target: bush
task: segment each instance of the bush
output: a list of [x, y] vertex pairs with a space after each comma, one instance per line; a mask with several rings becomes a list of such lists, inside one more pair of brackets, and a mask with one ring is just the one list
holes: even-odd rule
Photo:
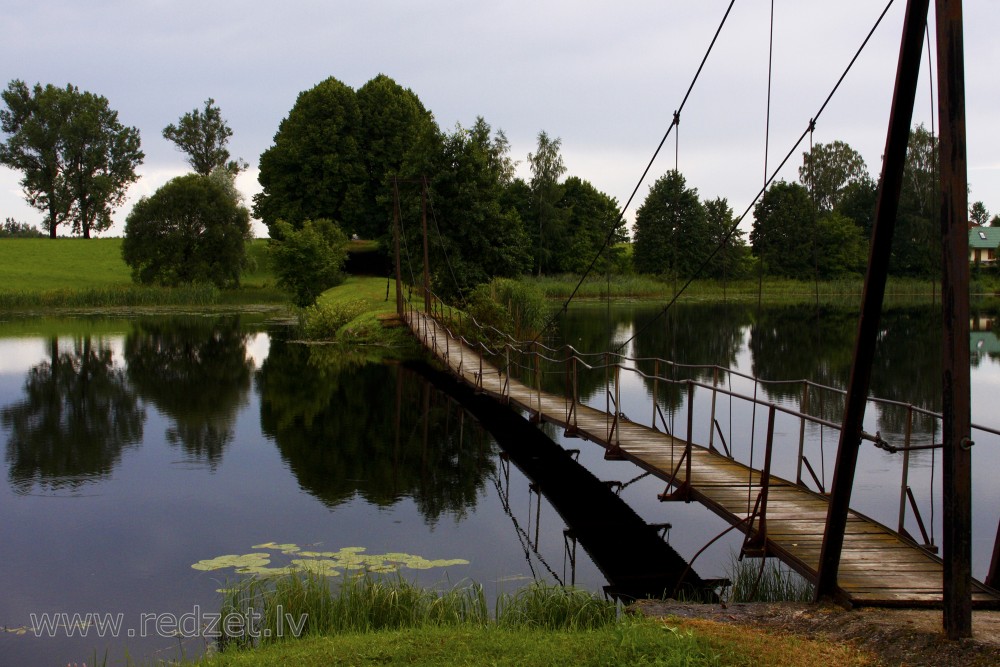
[[488, 283], [478, 285], [471, 293], [468, 299], [468, 311], [481, 325], [493, 327], [518, 339], [527, 339], [539, 332], [545, 324], [546, 304], [542, 292], [536, 286], [507, 278], [495, 278]]
[[217, 180], [194, 173], [170, 180], [151, 196], [140, 199], [126, 219], [125, 237], [122, 243], [122, 257], [131, 268], [133, 281], [143, 284], [157, 283], [168, 286], [203, 282], [222, 287], [239, 285], [240, 276], [246, 264], [246, 241], [251, 234], [248, 210]]
[[269, 249], [272, 263], [279, 286], [293, 293], [296, 305], [307, 306], [315, 302], [316, 298], [326, 290], [339, 284], [344, 280], [342, 269], [347, 256], [347, 237], [331, 220], [319, 219], [314, 221], [305, 221], [299, 229], [279, 220], [274, 226], [277, 238], [272, 239]]
[[304, 309], [300, 318], [300, 322], [305, 337], [312, 340], [331, 339], [336, 337], [338, 330], [364, 312], [368, 306], [364, 300], [357, 300], [333, 305], [322, 303], [310, 306]]

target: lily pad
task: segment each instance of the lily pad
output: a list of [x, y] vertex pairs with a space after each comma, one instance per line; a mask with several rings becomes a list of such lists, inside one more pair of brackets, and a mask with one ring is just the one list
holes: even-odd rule
[[254, 553], [249, 554], [237, 555], [225, 555], [210, 559], [199, 561], [191, 566], [194, 569], [208, 571], [222, 569], [232, 567], [237, 568], [258, 567], [267, 565], [270, 561], [270, 557], [268, 554]]

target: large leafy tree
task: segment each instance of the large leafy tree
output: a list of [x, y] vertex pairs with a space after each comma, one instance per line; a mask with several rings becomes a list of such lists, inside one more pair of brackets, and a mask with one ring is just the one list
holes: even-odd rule
[[911, 130], [908, 145], [889, 270], [897, 274], [920, 276], [939, 275], [941, 256], [937, 206], [939, 186], [938, 179], [938, 139], [921, 124]]
[[328, 219], [338, 223], [346, 232], [351, 233], [363, 207], [366, 178], [361, 146], [358, 141], [361, 125], [361, 115], [355, 91], [337, 79], [330, 77], [309, 90], [300, 93], [288, 116], [282, 121], [274, 138], [274, 144], [261, 155], [259, 180], [263, 191], [254, 196], [253, 213], [269, 227], [272, 237], [277, 235], [276, 222], [283, 220], [298, 228], [305, 220]]
[[558, 207], [565, 191], [558, 179], [567, 171], [560, 152], [561, 138], [551, 139], [545, 131], [541, 131], [537, 138], [537, 152], [527, 155], [532, 174], [530, 185], [532, 196], [532, 214], [537, 224], [536, 252], [535, 265], [540, 276], [552, 252], [551, 248], [559, 242], [564, 233], [563, 229], [566, 219], [565, 210]]
[[602, 271], [619, 269], [624, 261], [620, 244], [628, 240], [625, 222], [619, 215], [619, 208], [617, 200], [594, 187], [591, 183], [576, 176], [571, 176], [564, 181], [560, 208], [564, 210], [566, 216], [562, 237], [554, 239], [550, 267], [556, 271], [581, 274], [588, 268], [595, 256], [604, 246], [608, 236], [613, 235], [595, 268]]
[[506, 195], [506, 190], [513, 182], [514, 164], [510, 157], [509, 143], [502, 131], [495, 131], [481, 116], [470, 128], [457, 127], [443, 138], [442, 149], [429, 184], [433, 215], [432, 232], [434, 239], [431, 263], [435, 275], [435, 288], [445, 294], [465, 293], [469, 289], [496, 276], [513, 277], [528, 271], [531, 265], [530, 240], [522, 221]]
[[698, 197], [697, 189], [686, 187], [686, 181], [680, 172], [671, 170], [652, 185], [646, 198], [636, 212], [633, 258], [635, 269], [641, 273], [669, 274], [684, 278], [693, 276], [711, 250], [710, 234], [705, 217], [705, 212]]
[[187, 154], [188, 162], [197, 174], [208, 176], [215, 169], [226, 169], [234, 176], [245, 169], [247, 165], [241, 160], [231, 160], [227, 144], [233, 132], [223, 117], [213, 98], [208, 98], [205, 102], [204, 110], [195, 109], [181, 116], [177, 124], [169, 124], [162, 132], [164, 138], [174, 143], [178, 149]]
[[196, 282], [209, 282], [221, 287], [239, 284], [240, 275], [246, 263], [245, 242], [251, 233], [248, 210], [234, 199], [225, 186], [217, 179], [196, 174], [189, 174], [171, 180], [152, 195], [137, 202], [127, 219], [122, 251], [125, 262], [131, 267], [135, 282], [174, 285]]
[[817, 144], [808, 152], [803, 153], [803, 164], [799, 169], [800, 182], [809, 189], [819, 212], [824, 214], [837, 208], [843, 196], [845, 189], [852, 184], [872, 182], [862, 155], [846, 143], [838, 140], [827, 144]]
[[764, 265], [764, 269], [770, 274], [795, 278], [808, 278], [815, 275], [816, 213], [808, 191], [799, 184], [780, 181], [771, 185], [754, 208], [754, 222], [750, 237], [753, 252]]
[[728, 279], [739, 278], [746, 273], [749, 262], [749, 250], [743, 237], [744, 232], [736, 226], [736, 219], [727, 199], [717, 198], [703, 202], [709, 237], [709, 252], [718, 248], [706, 267], [706, 275], [717, 278]]
[[46, 215], [44, 224], [51, 237], [56, 237], [59, 225], [72, 220], [73, 231], [85, 237], [110, 227], [112, 211], [123, 202], [128, 186], [138, 178], [135, 171], [144, 158], [137, 129], [123, 126], [105, 98], [68, 85], [64, 88], [38, 84], [30, 89], [23, 81], [13, 80], [2, 94], [6, 108], [0, 110], [0, 129], [10, 136], [0, 147], [0, 163], [22, 172], [21, 184], [28, 202]]
[[[426, 109], [413, 91], [401, 86], [388, 76], [380, 74], [357, 90], [357, 100], [361, 121], [358, 143], [362, 157], [365, 177], [362, 208], [353, 226], [354, 231], [364, 238], [378, 238], [389, 233], [392, 218], [390, 177], [402, 174], [405, 165], [419, 162], [421, 156], [415, 154], [428, 149], [428, 143], [438, 131], [432, 114]], [[419, 177], [424, 173], [415, 173], [408, 176]]]

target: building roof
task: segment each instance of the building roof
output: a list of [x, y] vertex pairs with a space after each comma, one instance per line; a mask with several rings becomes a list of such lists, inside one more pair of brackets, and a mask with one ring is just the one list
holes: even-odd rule
[[1000, 227], [976, 226], [969, 229], [969, 245], [970, 249], [996, 249], [1000, 244]]

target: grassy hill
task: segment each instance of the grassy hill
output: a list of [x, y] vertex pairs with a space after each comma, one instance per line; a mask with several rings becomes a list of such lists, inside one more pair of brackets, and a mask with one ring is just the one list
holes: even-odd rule
[[274, 278], [266, 258], [266, 239], [256, 239], [249, 245], [250, 270], [244, 274], [240, 290], [223, 290], [202, 286], [179, 288], [139, 287], [132, 282], [129, 268], [121, 257], [122, 238], [83, 239], [79, 238], [0, 238], [0, 307], [14, 308], [27, 307], [69, 306], [159, 305], [191, 303], [266, 303], [287, 302], [287, 295], [274, 287]]

